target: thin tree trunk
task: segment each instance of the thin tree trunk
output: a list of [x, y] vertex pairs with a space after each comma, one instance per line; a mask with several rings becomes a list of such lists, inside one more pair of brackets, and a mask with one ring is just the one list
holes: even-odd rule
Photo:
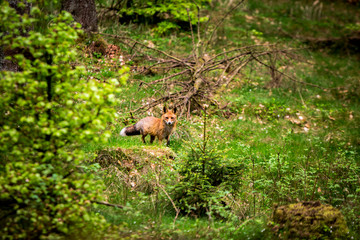
[[73, 17], [75, 21], [79, 22], [82, 26], [83, 29], [88, 32], [95, 31], [95, 33], [98, 29], [97, 22], [98, 24], [96, 9], [95, 0], [62, 0], [61, 5], [61, 10], [63, 10], [67, 11], [72, 14]]

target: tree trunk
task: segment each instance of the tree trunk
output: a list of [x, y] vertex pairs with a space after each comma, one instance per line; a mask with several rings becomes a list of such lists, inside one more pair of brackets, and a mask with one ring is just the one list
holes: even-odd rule
[[85, 31], [89, 32], [98, 30], [97, 22], [97, 15], [96, 11], [95, 0], [62, 0], [61, 5], [61, 10], [63, 10], [67, 11], [72, 14], [74, 20], [80, 23]]
[[[4, 57], [13, 56], [19, 53], [20, 49], [19, 48], [15, 49], [9, 49], [8, 47], [4, 46], [0, 46], [0, 71], [11, 71], [16, 72], [21, 70], [18, 64], [14, 61], [7, 59]], [[30, 10], [32, 5], [31, 3], [25, 0], [26, 1], [12, 0], [7, 0], [9, 4], [10, 7], [14, 8], [19, 15], [28, 14], [30, 14]], [[21, 35], [25, 35], [27, 31], [32, 30], [30, 29], [26, 29], [25, 32], [22, 32]], [[4, 34], [8, 34], [5, 29], [0, 29], [0, 31], [6, 33]], [[24, 5], [21, 7], [17, 6], [20, 2]]]

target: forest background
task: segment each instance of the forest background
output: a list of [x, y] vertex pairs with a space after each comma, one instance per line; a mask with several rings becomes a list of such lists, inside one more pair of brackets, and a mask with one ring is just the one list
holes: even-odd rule
[[[359, 1], [257, 1], [208, 0], [126, 1], [116, 0], [40, 1], [1, 1], [0, 98], [0, 225], [3, 239], [54, 239], [71, 238], [104, 239], [292, 239], [297, 238], [330, 239], [357, 239], [360, 229], [359, 100], [360, 90], [359, 67], [360, 26]], [[169, 146], [143, 144], [139, 137], [124, 138], [118, 135], [121, 129], [148, 115], [160, 117], [164, 106], [178, 109], [178, 124]], [[297, 203], [316, 208], [321, 206], [322, 215], [307, 216], [306, 207], [300, 220], [279, 215], [280, 206], [291, 206], [286, 215], [291, 216]]]

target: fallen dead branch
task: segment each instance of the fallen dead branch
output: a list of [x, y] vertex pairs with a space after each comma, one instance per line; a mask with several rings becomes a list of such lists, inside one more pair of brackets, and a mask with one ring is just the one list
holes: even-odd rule
[[251, 62], [255, 62], [268, 69], [270, 74], [271, 80], [269, 87], [279, 87], [282, 79], [287, 79], [293, 82], [310, 86], [323, 88], [319, 86], [301, 81], [278, 69], [287, 69], [286, 62], [297, 61], [301, 60], [295, 53], [300, 50], [295, 48], [279, 49], [275, 44], [260, 44], [224, 50], [220, 53], [214, 54], [206, 50], [209, 46], [210, 41], [212, 41], [214, 32], [229, 14], [233, 10], [240, 6], [243, 1], [240, 1], [231, 11], [226, 13], [211, 33], [208, 41], [200, 40], [200, 23], [198, 23], [197, 36], [196, 40], [193, 28], [190, 25], [193, 49], [189, 55], [184, 57], [179, 57], [158, 49], [150, 44], [146, 44], [130, 38], [126, 36], [120, 36], [111, 34], [97, 33], [117, 40], [127, 46], [131, 46], [131, 52], [138, 56], [142, 55], [146, 57], [148, 64], [141, 72], [149, 71], [164, 75], [164, 76], [151, 82], [140, 82], [139, 87], [153, 88], [162, 94], [158, 97], [132, 111], [133, 112], [144, 111], [169, 101], [181, 110], [180, 117], [185, 111], [188, 117], [191, 109], [202, 109], [203, 104], [210, 104], [220, 108], [219, 104], [214, 98], [214, 96], [221, 93], [235, 79], [240, 79], [242, 70]]
[[124, 206], [116, 204], [114, 204], [102, 201], [92, 201], [90, 202], [102, 205], [114, 207], [118, 208], [122, 208], [120, 209], [124, 208]]

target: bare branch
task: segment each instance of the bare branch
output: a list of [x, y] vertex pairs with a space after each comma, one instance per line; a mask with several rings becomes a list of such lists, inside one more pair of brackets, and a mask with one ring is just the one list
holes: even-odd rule
[[185, 74], [186, 72], [190, 72], [190, 70], [189, 69], [185, 69], [185, 70], [178, 73], [173, 74], [167, 77], [156, 80], [149, 83], [145, 83], [144, 81], [144, 84], [149, 85], [151, 85], [161, 82], [168, 80], [177, 76]]
[[91, 32], [94, 34], [102, 35], [110, 37], [117, 39], [125, 39], [129, 41], [131, 41], [146, 48], [151, 50], [162, 54], [174, 60], [180, 62], [178, 63], [182, 63], [186, 66], [192, 69], [194, 68], [191, 65], [184, 61], [163, 51], [153, 47], [151, 47], [138, 41], [128, 37], [115, 35], [113, 34], [102, 33], [96, 32]]
[[189, 11], [189, 9], [187, 9], [188, 18], [191, 31], [192, 41], [192, 48], [194, 61], [197, 62], [197, 57], [198, 59], [196, 52], [195, 43], [193, 30], [190, 16]]
[[102, 201], [90, 201], [93, 203], [104, 205], [114, 207], [123, 209], [124, 207], [125, 206], [110, 203]]
[[[283, 75], [288, 79], [294, 82], [300, 83], [301, 84], [310, 86], [322, 89], [323, 90], [328, 90], [328, 89], [318, 85], [305, 82], [298, 80], [276, 69], [275, 70], [275, 71]], [[259, 59], [258, 56], [253, 56], [256, 61], [265, 66], [269, 68], [271, 68], [271, 66], [270, 66]]]

